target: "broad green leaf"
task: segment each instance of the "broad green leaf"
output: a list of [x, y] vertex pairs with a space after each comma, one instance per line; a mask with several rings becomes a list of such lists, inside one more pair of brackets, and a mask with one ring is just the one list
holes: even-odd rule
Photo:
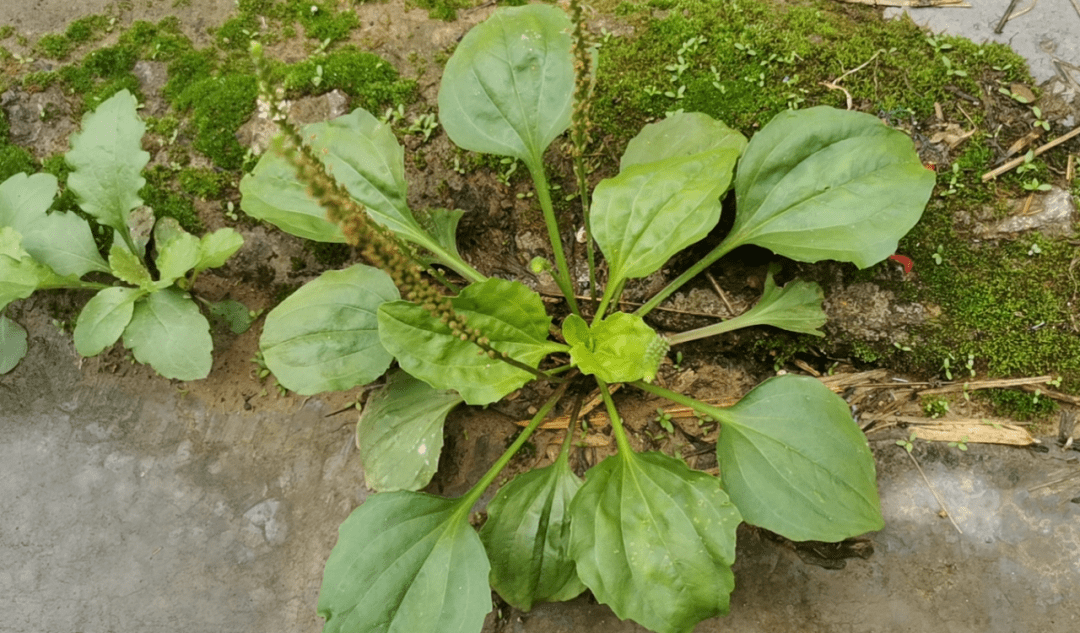
[[572, 362], [585, 374], [595, 375], [606, 382], [630, 382], [642, 379], [650, 382], [654, 377], [667, 347], [664, 340], [637, 315], [619, 312], [610, 315], [589, 328], [578, 315], [570, 315], [563, 323], [563, 335], [571, 346], [570, 353]]
[[241, 179], [239, 188], [242, 195], [241, 209], [250, 216], [267, 222], [292, 235], [319, 242], [345, 243], [345, 238], [339, 226], [326, 218], [326, 210], [308, 194], [307, 187], [297, 180], [294, 168], [279, 154], [269, 151], [261, 157], [253, 171]]
[[585, 587], [576, 574], [573, 560], [569, 556], [570, 521], [569, 506], [583, 482], [570, 470], [566, 459], [560, 459], [549, 466], [520, 474], [501, 488], [487, 507], [488, 517], [479, 534], [492, 564], [491, 584], [504, 600], [518, 609], [529, 611], [537, 602], [569, 600], [583, 592]]
[[846, 402], [814, 378], [788, 375], [768, 380], [747, 394], [739, 403], [725, 410], [717, 450], [724, 487], [748, 523], [770, 530], [796, 541], [812, 540], [833, 542], [883, 528], [883, 522], [877, 489], [874, 462], [865, 437], [853, 421]]
[[44, 267], [34, 261], [31, 257], [21, 246], [21, 235], [11, 227], [0, 227], [0, 311], [13, 301], [28, 297], [42, 285], [42, 281], [48, 274]]
[[140, 258], [132, 253], [121, 241], [117, 240], [111, 246], [109, 254], [109, 262], [111, 273], [120, 280], [147, 290], [154, 288], [154, 282], [147, 268]]
[[81, 276], [90, 271], [108, 272], [107, 265], [98, 252], [87, 222], [76, 215], [63, 212], [46, 213], [57, 190], [57, 181], [51, 174], [16, 174], [0, 185], [0, 227], [7, 226], [13, 228], [23, 236], [22, 247], [37, 261], [48, 266], [61, 276]]
[[894, 252], [899, 239], [919, 220], [936, 180], [933, 172], [923, 167], [908, 135], [890, 128], [872, 115], [823, 106], [780, 113], [752, 138], [741, 160], [735, 183], [737, 206], [735, 224], [725, 242], [730, 247], [753, 243], [795, 260], [811, 262], [827, 259], [852, 262], [861, 268], [875, 264]]
[[10, 177], [0, 185], [0, 227], [10, 227], [24, 235], [39, 219], [45, 215], [58, 189], [57, 179], [50, 174], [42, 173], [31, 175], [19, 173]]
[[734, 149], [740, 155], [747, 145], [747, 140], [743, 135], [704, 113], [692, 112], [678, 112], [659, 122], [647, 125], [629, 142], [620, 161], [620, 170], [625, 170], [632, 166], [662, 161], [672, 158], [684, 158], [722, 148]]
[[436, 471], [443, 443], [443, 424], [448, 413], [464, 400], [453, 391], [436, 391], [425, 383], [401, 371], [394, 371], [388, 375], [387, 384], [375, 392], [366, 401], [357, 426], [357, 442], [363, 463], [365, 484], [371, 489], [380, 492], [400, 490], [418, 490], [428, 484]]
[[380, 305], [398, 298], [399, 294], [389, 275], [378, 269], [363, 265], [356, 265], [344, 270], [327, 272], [305, 285], [272, 310], [266, 318], [260, 344], [265, 362], [283, 386], [302, 395], [347, 389], [373, 381], [388, 368], [393, 359], [380, 343], [377, 314]]
[[543, 151], [569, 126], [574, 86], [573, 58], [571, 52], [571, 22], [564, 12], [552, 6], [531, 5], [498, 10], [484, 22], [470, 30], [458, 45], [443, 73], [438, 99], [440, 122], [452, 141], [463, 149], [518, 158], [533, 170], [540, 167]]
[[445, 209], [429, 209], [425, 211], [429, 222], [421, 221], [429, 235], [447, 252], [460, 259], [461, 257], [457, 247], [457, 226], [465, 211], [458, 209], [451, 210]]
[[475, 633], [480, 631], [485, 617], [492, 607], [488, 582], [489, 564], [479, 537], [468, 523], [468, 510], [455, 501], [416, 492], [401, 491], [374, 495], [352, 513], [340, 527], [338, 540], [327, 561], [317, 607], [319, 615], [327, 619], [323, 633]]
[[731, 567], [735, 557], [735, 533], [741, 515], [725, 493], [718, 479], [688, 468], [683, 462], [660, 453], [618, 454], [589, 469], [585, 483], [571, 504], [571, 550], [578, 574], [600, 602], [608, 604], [619, 618], [633, 620], [658, 633], [689, 633], [699, 621], [729, 612], [729, 596], [735, 585]]
[[232, 228], [224, 227], [201, 237], [198, 261], [194, 267], [194, 271], [196, 274], [210, 268], [217, 268], [223, 266], [227, 260], [241, 248], [244, 242], [242, 236]]
[[194, 380], [204, 378], [209, 374], [212, 364], [212, 341], [209, 331], [209, 325], [194, 302], [178, 289], [168, 288], [149, 295], [135, 304], [133, 317], [123, 334], [124, 345], [131, 349], [136, 360], [149, 365], [161, 376], [182, 380]]
[[705, 236], [718, 222], [721, 209], [720, 197], [729, 187], [734, 167], [745, 141], [742, 136], [704, 114], [681, 114], [646, 127], [628, 146], [620, 174], [600, 182], [595, 190], [590, 215], [593, 235], [610, 266], [609, 288], [614, 288], [625, 279], [644, 277], [656, 271], [674, 254]]
[[24, 235], [23, 246], [36, 260], [52, 268], [58, 275], [79, 277], [91, 271], [108, 272], [110, 268], [98, 251], [87, 221], [73, 213], [54, 212], [43, 217]]
[[8, 318], [0, 312], [0, 374], [4, 374], [10, 371], [25, 357], [27, 350], [27, 332], [16, 322]]
[[143, 203], [137, 192], [146, 184], [141, 172], [151, 156], [142, 150], [141, 143], [145, 126], [136, 113], [136, 98], [123, 89], [83, 117], [81, 132], [70, 137], [71, 150], [66, 154], [66, 160], [73, 170], [68, 179], [68, 187], [76, 194], [81, 208], [102, 223], [128, 235], [128, 218], [130, 211]]
[[205, 304], [211, 316], [224, 322], [234, 334], [241, 334], [247, 331], [259, 314], [254, 313], [244, 304], [235, 300], [224, 300], [215, 302], [209, 302]]
[[[384, 346], [398, 361], [402, 369], [437, 389], [452, 389], [458, 391], [468, 404], [481, 405], [494, 402], [532, 379], [533, 374], [482, 354], [480, 348], [471, 342], [463, 341], [448, 327], [420, 306], [404, 301], [384, 303], [378, 310], [379, 336]], [[490, 346], [519, 362], [535, 368], [546, 354], [566, 350], [565, 346], [547, 340], [550, 321], [540, 297], [521, 283], [493, 278], [468, 286], [452, 302], [455, 311], [465, 316], [470, 326], [479, 329], [490, 341]]]
[[127, 287], [112, 287], [101, 291], [88, 301], [77, 319], [73, 335], [75, 346], [79, 354], [85, 357], [91, 357], [99, 354], [118, 340], [132, 319], [135, 302], [146, 295], [146, 291]]
[[159, 275], [158, 287], [167, 287], [193, 269], [199, 260], [200, 252], [200, 240], [180, 227], [179, 223], [174, 218], [164, 218], [155, 225], [154, 234], [158, 252], [155, 262]]
[[406, 202], [407, 185], [404, 173], [404, 148], [398, 143], [390, 125], [382, 123], [364, 109], [356, 109], [352, 113], [326, 122], [309, 125], [303, 129], [313, 148], [322, 159], [336, 180], [348, 190], [352, 197], [361, 202], [374, 220], [408, 241], [420, 244], [431, 242], [430, 238], [415, 219]]

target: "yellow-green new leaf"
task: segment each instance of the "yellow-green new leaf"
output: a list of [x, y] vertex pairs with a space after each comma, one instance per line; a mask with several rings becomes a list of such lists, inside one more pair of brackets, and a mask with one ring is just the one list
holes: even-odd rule
[[110, 273], [121, 280], [149, 291], [153, 290], [155, 286], [154, 281], [142, 260], [125, 247], [122, 242], [114, 241], [109, 253]]
[[200, 250], [200, 240], [180, 227], [179, 223], [174, 218], [164, 218], [159, 220], [154, 230], [154, 234], [158, 252], [155, 262], [159, 273], [158, 287], [167, 287], [193, 269], [199, 260]]
[[338, 540], [327, 562], [318, 601], [318, 614], [326, 619], [323, 633], [479, 633], [491, 605], [488, 577], [490, 566], [479, 538], [468, 522], [468, 507], [462, 507], [460, 502], [415, 492], [401, 491], [374, 495], [352, 513], [340, 527]]
[[244, 242], [242, 236], [232, 228], [226, 227], [201, 236], [198, 260], [193, 269], [196, 274], [210, 268], [215, 268], [223, 266], [227, 260], [241, 248]]

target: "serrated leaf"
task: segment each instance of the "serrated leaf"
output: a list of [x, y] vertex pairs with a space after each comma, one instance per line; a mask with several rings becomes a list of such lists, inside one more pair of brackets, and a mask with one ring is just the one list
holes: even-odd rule
[[129, 250], [119, 241], [114, 241], [110, 249], [109, 256], [110, 273], [121, 280], [149, 291], [154, 288], [154, 281], [142, 260]]
[[159, 374], [167, 378], [182, 380], [194, 380], [204, 378], [208, 375], [212, 366], [212, 341], [209, 331], [209, 325], [193, 301], [177, 288], [168, 288], [149, 295], [135, 304], [132, 319], [123, 334], [124, 345], [132, 351], [136, 360], [149, 365]]
[[111, 287], [99, 292], [87, 302], [77, 320], [73, 335], [75, 346], [79, 354], [85, 357], [91, 357], [99, 354], [118, 340], [132, 319], [135, 302], [146, 294], [145, 290], [123, 287]]
[[8, 373], [25, 357], [27, 350], [27, 332], [19, 324], [0, 313], [0, 374]]
[[193, 269], [199, 261], [200, 251], [200, 240], [183, 229], [174, 218], [162, 218], [155, 226], [154, 235], [158, 253], [155, 262], [159, 275], [158, 287], [167, 287]]
[[374, 495], [352, 513], [340, 527], [338, 540], [327, 562], [318, 601], [318, 614], [327, 619], [323, 633], [358, 633], [372, 631], [391, 633], [476, 633], [481, 629], [485, 616], [491, 609], [490, 588], [488, 584], [489, 564], [479, 538], [468, 523], [468, 508], [462, 508], [459, 502], [420, 493], [402, 491]]
[[564, 12], [552, 6], [530, 5], [498, 10], [484, 22], [470, 30], [458, 45], [444, 70], [438, 97], [440, 123], [453, 142], [462, 148], [478, 152], [519, 158], [531, 169], [540, 168], [543, 150], [569, 126], [574, 86], [573, 58], [571, 52], [570, 21]]
[[923, 167], [909, 137], [868, 114], [822, 106], [780, 113], [752, 138], [742, 158], [735, 181], [737, 212], [734, 226], [725, 241], [729, 248], [752, 243], [798, 261], [814, 262], [826, 259], [852, 262], [864, 269], [894, 253], [899, 239], [912, 228], [922, 214], [936, 180], [933, 172]]
[[492, 564], [491, 584], [504, 600], [518, 609], [529, 611], [537, 602], [570, 600], [583, 592], [585, 587], [576, 574], [573, 560], [569, 554], [570, 522], [569, 506], [583, 482], [570, 469], [565, 459], [560, 459], [547, 467], [519, 474], [500, 489], [487, 507], [488, 517], [479, 534]]
[[[572, 362], [583, 374], [595, 375], [606, 382], [631, 382], [642, 379], [650, 382], [655, 375], [667, 346], [655, 331], [636, 315], [618, 312], [612, 314], [590, 327], [578, 315], [570, 315], [564, 322], [563, 334], [571, 345], [570, 353]], [[588, 326], [587, 332], [581, 329]]]
[[609, 605], [618, 617], [633, 620], [659, 633], [689, 633], [700, 620], [727, 613], [734, 580], [731, 568], [735, 555], [735, 532], [741, 517], [716, 478], [688, 468], [683, 462], [660, 453], [618, 454], [589, 469], [585, 483], [571, 504], [571, 551], [579, 576], [601, 602]]
[[448, 413], [464, 400], [454, 391], [436, 391], [423, 382], [401, 371], [394, 371], [388, 375], [386, 385], [371, 394], [365, 404], [357, 426], [357, 443], [362, 460], [366, 485], [374, 491], [418, 490], [428, 484], [436, 471], [443, 443], [443, 424]]
[[[487, 356], [473, 343], [461, 340], [450, 328], [421, 307], [406, 301], [384, 303], [378, 310], [379, 335], [384, 347], [396, 357], [402, 369], [437, 389], [457, 390], [468, 404], [481, 405], [496, 401], [533, 378], [533, 374]], [[469, 326], [479, 329], [490, 341], [490, 346], [515, 360], [535, 368], [547, 353], [565, 351], [566, 347], [547, 340], [550, 319], [539, 296], [521, 283], [492, 278], [465, 288], [452, 302], [455, 311], [466, 317]]]
[[73, 170], [66, 185], [76, 194], [81, 208], [100, 222], [128, 235], [128, 216], [132, 210], [143, 203], [137, 192], [146, 184], [140, 172], [150, 160], [150, 154], [142, 150], [141, 141], [146, 127], [138, 117], [136, 99], [126, 90], [121, 90], [82, 118], [82, 131], [70, 137], [71, 150], [64, 156]]
[[818, 328], [826, 324], [827, 316], [822, 308], [823, 293], [819, 285], [813, 282], [793, 281], [782, 287], [778, 287], [773, 280], [775, 270], [771, 268], [767, 274], [761, 299], [751, 309], [736, 317], [715, 326], [710, 326], [701, 329], [710, 331], [710, 335], [758, 325], [769, 325], [790, 331], [818, 336], [825, 336]]
[[257, 317], [241, 302], [233, 300], [223, 300], [215, 302], [209, 302], [205, 304], [211, 316], [224, 322], [234, 334], [241, 334], [247, 331]]
[[724, 487], [748, 523], [770, 530], [796, 541], [812, 540], [833, 542], [883, 528], [874, 462], [865, 437], [853, 421], [846, 402], [814, 378], [788, 375], [770, 379], [751, 391], [737, 404], [721, 411], [721, 430], [717, 445], [717, 453]]
[[87, 222], [76, 215], [63, 212], [46, 213], [57, 190], [57, 181], [51, 174], [16, 174], [0, 185], [0, 227], [9, 226], [22, 235], [22, 247], [37, 261], [50, 267], [60, 276], [81, 276], [90, 271], [108, 272], [107, 264], [98, 252]]
[[193, 271], [197, 274], [209, 268], [217, 268], [223, 266], [230, 257], [241, 248], [244, 242], [243, 237], [232, 228], [226, 227], [202, 236], [200, 242], [199, 257]]
[[302, 395], [346, 389], [373, 381], [388, 368], [393, 359], [380, 343], [377, 313], [381, 304], [398, 299], [399, 294], [389, 275], [378, 269], [362, 265], [356, 265], [341, 271], [329, 271], [304, 286], [272, 310], [266, 318], [260, 344], [265, 362], [283, 386]]
[[653, 273], [677, 252], [704, 237], [718, 222], [721, 209], [720, 197], [729, 187], [734, 167], [745, 141], [742, 136], [704, 114], [680, 114], [645, 128], [628, 146], [620, 175], [602, 181], [595, 189], [590, 214], [593, 236], [608, 261], [610, 269], [609, 288], [616, 288], [624, 279], [643, 277]]

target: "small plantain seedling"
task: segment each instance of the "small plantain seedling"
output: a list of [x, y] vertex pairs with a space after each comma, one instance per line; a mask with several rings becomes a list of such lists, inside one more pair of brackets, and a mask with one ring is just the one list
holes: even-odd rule
[[[151, 156], [140, 147], [145, 126], [138, 116], [136, 99], [124, 89], [83, 117], [82, 130], [71, 138], [71, 150], [64, 156], [72, 171], [67, 181], [82, 211], [112, 232], [112, 243], [105, 258], [98, 250], [88, 221], [73, 213], [47, 211], [59, 188], [56, 178], [49, 174], [16, 174], [0, 185], [0, 374], [11, 370], [26, 354], [26, 331], [3, 313], [10, 302], [30, 296], [35, 290], [62, 289], [98, 290], [78, 316], [73, 333], [76, 350], [83, 356], [95, 356], [121, 339], [137, 361], [147, 364], [164, 377], [182, 380], [205, 379], [212, 366], [212, 342], [208, 322], [190, 293], [200, 272], [223, 265], [243, 244], [242, 237], [231, 228], [223, 228], [199, 238], [188, 233], [173, 218], [157, 218], [137, 195], [146, 182], [141, 173]], [[220, 312], [234, 330], [250, 325], [250, 319], [228, 317], [248, 311], [234, 302], [206, 303], [211, 313]], [[106, 275], [115, 279], [110, 283], [96, 281]]]

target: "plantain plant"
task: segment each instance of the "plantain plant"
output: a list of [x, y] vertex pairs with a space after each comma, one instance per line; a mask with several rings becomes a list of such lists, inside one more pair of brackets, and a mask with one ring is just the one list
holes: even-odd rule
[[[47, 212], [58, 190], [57, 178], [49, 174], [17, 174], [0, 184], [0, 374], [12, 370], [26, 354], [27, 331], [3, 313], [10, 302], [25, 298], [40, 289], [98, 290], [81, 311], [74, 328], [74, 345], [81, 356], [95, 356], [121, 339], [135, 357], [165, 377], [186, 380], [205, 378], [212, 367], [212, 340], [207, 321], [189, 291], [202, 271], [223, 265], [243, 244], [242, 236], [229, 227], [198, 237], [186, 232], [174, 218], [157, 218], [137, 194], [146, 183], [141, 173], [151, 156], [140, 148], [145, 126], [138, 116], [136, 98], [123, 89], [84, 117], [81, 131], [71, 137], [71, 150], [64, 156], [71, 169], [67, 185], [75, 194], [81, 210], [112, 236], [106, 260], [99, 251], [88, 220], [70, 212]], [[246, 330], [250, 322], [248, 311], [236, 301], [204, 302], [212, 313], [223, 315], [235, 332]]]
[[[244, 211], [300, 236], [319, 240], [358, 243], [370, 264], [324, 273], [269, 313], [260, 345], [268, 366], [285, 386], [304, 394], [368, 384], [397, 364], [367, 402], [356, 429], [368, 483], [378, 491], [346, 519], [325, 569], [318, 607], [329, 631], [476, 632], [492, 607], [489, 585], [514, 607], [527, 610], [539, 602], [571, 599], [587, 588], [618, 615], [660, 632], [683, 632], [729, 608], [736, 527], [742, 520], [796, 540], [837, 541], [883, 527], [871, 453], [845, 402], [815, 379], [789, 375], [768, 379], [729, 408], [714, 407], [651, 383], [670, 345], [760, 324], [820, 336], [822, 290], [799, 280], [779, 288], [769, 275], [759, 304], [738, 318], [689, 332], [660, 336], [642, 318], [681, 285], [735, 247], [752, 243], [797, 261], [839, 260], [866, 267], [884, 260], [921, 215], [936, 179], [922, 166], [908, 138], [870, 115], [821, 107], [780, 113], [750, 140], [703, 113], [678, 113], [642, 129], [624, 151], [618, 173], [581, 197], [590, 239], [603, 255], [608, 277], [596, 304], [578, 305], [551, 200], [542, 155], [551, 143], [570, 128], [580, 189], [586, 192], [580, 152], [586, 137], [591, 62], [575, 4], [575, 20], [549, 4], [500, 9], [465, 36], [446, 65], [438, 99], [441, 124], [453, 142], [465, 149], [518, 159], [529, 169], [556, 260], [548, 268], [563, 291], [568, 314], [556, 331], [539, 295], [520, 282], [485, 277], [463, 260], [453, 245], [459, 211], [413, 213], [407, 206], [402, 151], [389, 128], [362, 110], [299, 130], [284, 122], [285, 137], [241, 184]], [[535, 379], [562, 383], [508, 450], [467, 494], [453, 500], [419, 492], [436, 471], [446, 413], [458, 404], [488, 405]], [[583, 482], [567, 464], [571, 432], [555, 464], [517, 476], [497, 491], [479, 534], [469, 523], [470, 510], [563, 394], [570, 380], [594, 380], [609, 413], [619, 452], [588, 470]], [[674, 456], [633, 450], [608, 385], [625, 382], [719, 421], [719, 478], [695, 471]], [[682, 249], [704, 238], [720, 220], [721, 200], [733, 188], [737, 208], [733, 229], [709, 254], [634, 313], [615, 311], [625, 281], [651, 275]], [[468, 284], [458, 290], [440, 271], [455, 271]]]

